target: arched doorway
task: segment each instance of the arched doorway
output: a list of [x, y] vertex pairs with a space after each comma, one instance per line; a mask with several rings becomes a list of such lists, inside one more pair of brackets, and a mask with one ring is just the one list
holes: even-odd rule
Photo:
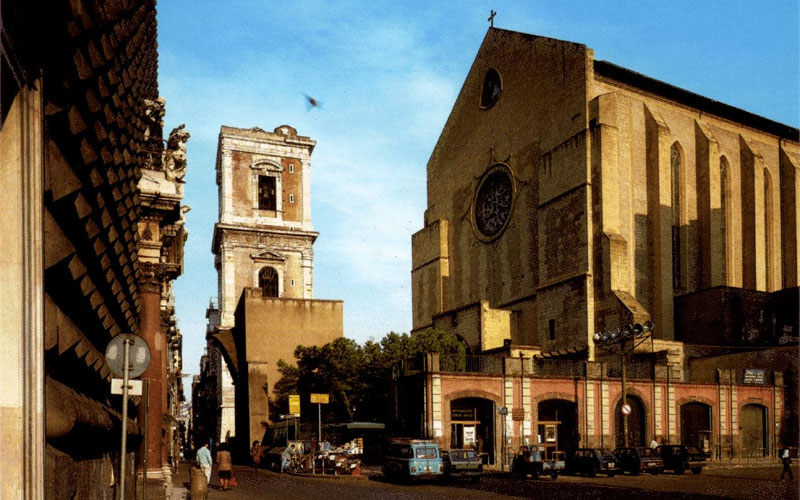
[[764, 456], [768, 455], [767, 412], [767, 407], [757, 404], [748, 404], [742, 407], [740, 422], [742, 427], [742, 454], [747, 457]]
[[[628, 394], [626, 399], [631, 408], [631, 412], [628, 416], [628, 446], [634, 447], [639, 446], [645, 446], [645, 413], [644, 406], [640, 398], [632, 395]], [[615, 410], [615, 440], [617, 448], [625, 446], [624, 437], [624, 430], [622, 406], [622, 399], [617, 404]]]
[[537, 419], [538, 423], [536, 439], [545, 447], [548, 459], [556, 451], [564, 451], [578, 447], [579, 443], [577, 403], [562, 399], [550, 399], [539, 402], [537, 409]]
[[711, 435], [712, 409], [710, 405], [699, 402], [692, 402], [681, 405], [680, 414], [681, 436], [681, 443], [688, 446], [694, 446], [706, 452], [710, 452], [711, 442]]
[[484, 453], [488, 464], [495, 464], [495, 403], [488, 399], [477, 397], [465, 397], [452, 400], [450, 404], [450, 448], [462, 448], [475, 446], [480, 453]]

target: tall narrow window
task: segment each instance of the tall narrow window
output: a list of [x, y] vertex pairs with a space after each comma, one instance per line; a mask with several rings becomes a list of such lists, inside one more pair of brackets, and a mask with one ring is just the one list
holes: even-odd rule
[[258, 176], [258, 206], [260, 210], [269, 210], [273, 211], [277, 210], [276, 183], [276, 178], [272, 176]]
[[259, 287], [262, 291], [263, 297], [279, 297], [278, 275], [277, 271], [271, 267], [264, 267], [259, 273]]
[[681, 236], [680, 231], [681, 215], [681, 164], [682, 162], [681, 153], [677, 142], [671, 146], [671, 180], [672, 214], [672, 256], [673, 278], [673, 288], [676, 289], [682, 288], [681, 249]]
[[730, 225], [730, 206], [729, 183], [728, 178], [729, 166], [726, 158], [723, 155], [720, 159], [720, 237], [723, 246], [722, 261], [723, 283], [728, 285], [728, 276], [730, 276], [728, 266], [732, 261], [730, 253], [732, 246], [729, 244], [728, 237]]
[[771, 176], [766, 168], [764, 172], [764, 220], [765, 250], [765, 266], [766, 290], [771, 291], [775, 288], [773, 283], [772, 260], [773, 249], [772, 240], [773, 226]]
[[549, 322], [549, 340], [555, 340], [556, 336], [555, 321], [554, 319], [550, 319]]

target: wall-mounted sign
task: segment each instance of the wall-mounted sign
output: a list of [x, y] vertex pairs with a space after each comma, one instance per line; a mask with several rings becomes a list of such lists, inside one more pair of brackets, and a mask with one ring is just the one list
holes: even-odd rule
[[461, 409], [451, 408], [451, 421], [476, 421], [475, 409]]
[[316, 404], [328, 404], [329, 402], [329, 394], [322, 394], [312, 393], [310, 396], [310, 402]]
[[512, 420], [515, 421], [523, 421], [524, 419], [524, 409], [522, 408], [517, 407], [512, 409]]
[[508, 408], [506, 407], [503, 407], [499, 408], [499, 414], [502, 415], [507, 415], [508, 413]]
[[761, 385], [766, 384], [766, 374], [765, 370], [761, 369], [745, 369], [744, 371], [743, 384], [759, 384]]
[[464, 446], [472, 446], [475, 442], [476, 437], [475, 430], [476, 430], [475, 426], [467, 426], [465, 425], [463, 429], [463, 440]]
[[557, 430], [556, 425], [552, 424], [545, 425], [545, 442], [552, 443], [557, 441]]

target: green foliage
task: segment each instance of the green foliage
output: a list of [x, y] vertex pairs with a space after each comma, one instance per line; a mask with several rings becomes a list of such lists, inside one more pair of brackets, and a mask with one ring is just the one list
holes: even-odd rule
[[429, 352], [435, 352], [445, 356], [454, 356], [458, 359], [466, 360], [466, 345], [454, 334], [429, 328], [412, 336], [390, 332], [378, 342], [368, 341], [362, 346], [350, 339], [340, 338], [321, 347], [310, 347], [298, 346], [295, 351], [296, 367], [281, 360], [278, 364], [282, 378], [275, 384], [274, 399], [270, 399], [270, 418], [276, 422], [280, 415], [288, 413], [288, 395], [301, 394], [301, 418], [305, 420], [317, 413], [316, 405], [309, 404], [310, 393], [330, 394], [330, 404], [322, 411], [326, 420], [339, 422], [360, 421], [386, 421], [392, 408], [389, 391], [392, 367], [401, 361]]

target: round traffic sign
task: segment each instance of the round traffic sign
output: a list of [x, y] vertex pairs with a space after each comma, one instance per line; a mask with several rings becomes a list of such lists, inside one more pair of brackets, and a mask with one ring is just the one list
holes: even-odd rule
[[632, 409], [630, 405], [631, 404], [624, 404], [622, 407], [622, 412], [624, 415], [628, 415], [631, 413]]
[[150, 361], [150, 350], [148, 344], [142, 337], [132, 334], [120, 334], [113, 338], [109, 343], [106, 349], [105, 356], [107, 364], [116, 377], [124, 377], [124, 350], [125, 342], [128, 342], [129, 350], [128, 377], [135, 378], [141, 375], [148, 368]]

